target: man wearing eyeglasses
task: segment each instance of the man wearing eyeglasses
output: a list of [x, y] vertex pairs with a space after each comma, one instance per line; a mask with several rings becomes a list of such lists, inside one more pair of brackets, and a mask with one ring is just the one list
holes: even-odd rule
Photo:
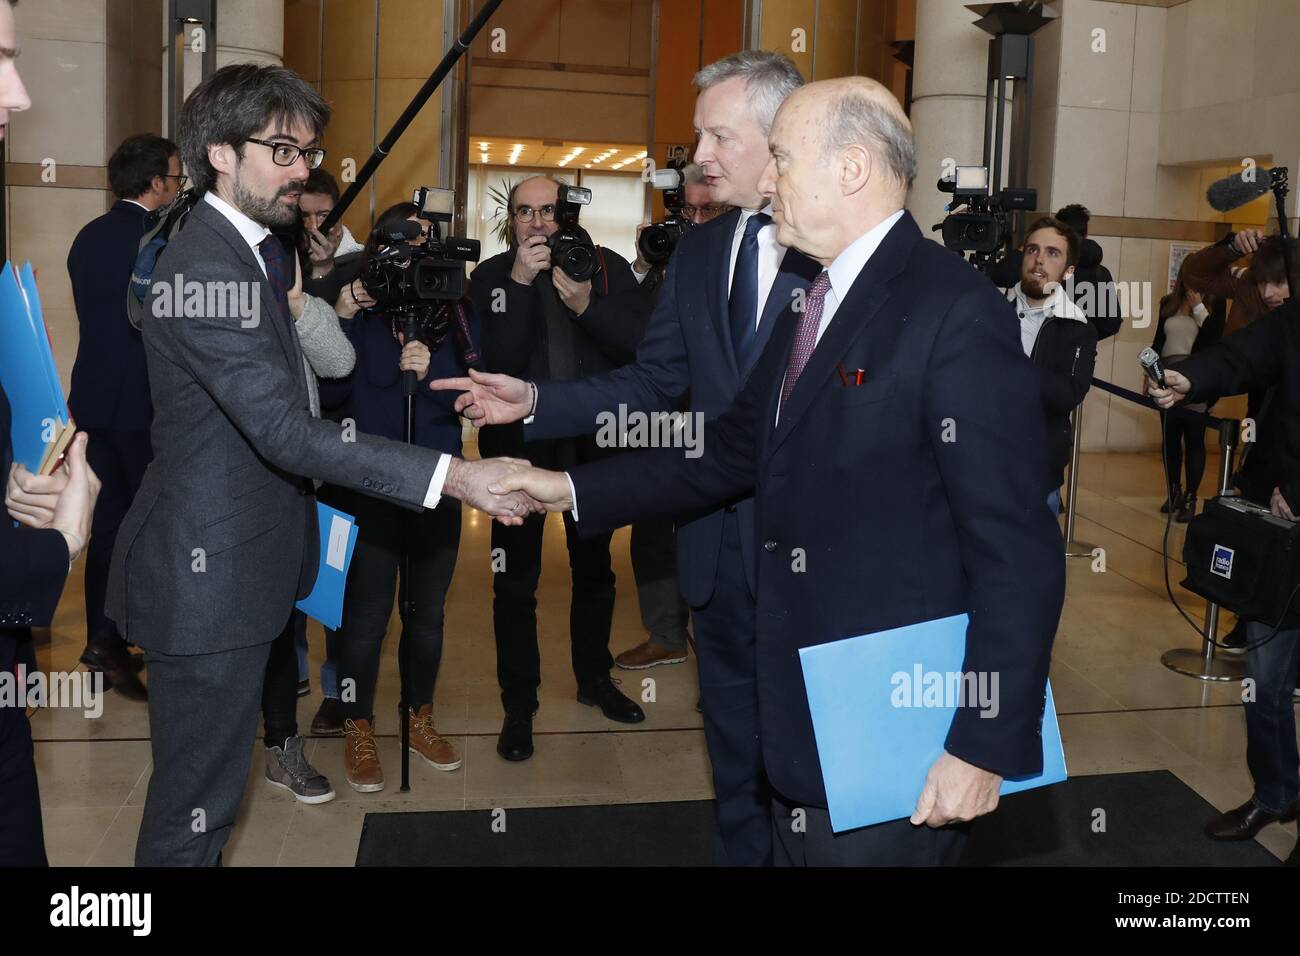
[[85, 562], [85, 603], [87, 643], [81, 659], [93, 671], [103, 671], [106, 685], [133, 700], [145, 700], [146, 691], [136, 671], [143, 659], [131, 655], [115, 624], [103, 614], [110, 561], [117, 531], [136, 493], [152, 455], [149, 432], [153, 416], [144, 348], [140, 332], [131, 326], [127, 316], [126, 295], [140, 240], [153, 224], [157, 211], [174, 201], [185, 183], [178, 147], [172, 141], [150, 134], [131, 135], [114, 152], [108, 163], [109, 184], [118, 200], [108, 212], [86, 225], [73, 242], [67, 262], [79, 324], [78, 352], [71, 374], [70, 412], [77, 425], [91, 436], [86, 457], [103, 484]]
[[[551, 380], [572, 380], [612, 370], [632, 362], [650, 314], [626, 260], [608, 248], [596, 247], [601, 270], [590, 280], [577, 281], [552, 264], [548, 239], [557, 232], [556, 207], [560, 182], [547, 177], [532, 177], [515, 184], [508, 199], [513, 225], [511, 248], [479, 265], [471, 276], [471, 296], [481, 323], [484, 363], [493, 372]], [[521, 761], [533, 755], [532, 724], [541, 677], [537, 635], [536, 589], [539, 581], [545, 516], [536, 514], [517, 527], [493, 526], [491, 542], [494, 554], [504, 554], [504, 568], [494, 564], [494, 623], [499, 679], [505, 716], [497, 748], [504, 760]], [[618, 689], [611, 678], [610, 632], [615, 599], [615, 580], [610, 553], [610, 534], [587, 540], [577, 539], [572, 520], [564, 519], [572, 576], [570, 635], [578, 701], [598, 707], [609, 720], [630, 724], [644, 720], [642, 708]], [[478, 440], [481, 456], [512, 455], [533, 461], [592, 461], [613, 453], [590, 436], [526, 443], [521, 425], [513, 423], [481, 430]]]
[[508, 470], [497, 463], [467, 462], [431, 450], [344, 431], [338, 424], [312, 417], [297, 322], [307, 305], [295, 250], [270, 232], [296, 223], [303, 184], [324, 157], [318, 144], [330, 111], [318, 92], [289, 69], [240, 64], [219, 69], [186, 99], [178, 125], [181, 153], [201, 199], [160, 255], [142, 314], [142, 332], [155, 415], [151, 434], [154, 456], [119, 531], [111, 565], [106, 611], [127, 639], [145, 648], [149, 667], [149, 708], [153, 769], [136, 846], [137, 865], [216, 865], [234, 824], [247, 777], [270, 647], [316, 579], [320, 545], [311, 477], [420, 511], [450, 494], [507, 521], [520, 521], [528, 502], [469, 490]]

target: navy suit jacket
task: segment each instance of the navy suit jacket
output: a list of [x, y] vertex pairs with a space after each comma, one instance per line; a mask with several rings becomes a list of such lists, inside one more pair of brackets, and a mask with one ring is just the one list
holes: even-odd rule
[[[731, 247], [741, 210], [736, 209], [686, 234], [680, 241], [667, 270], [659, 300], [637, 352], [636, 362], [604, 375], [575, 381], [540, 383], [536, 418], [525, 430], [527, 440], [593, 433], [598, 430], [597, 416], [625, 404], [630, 411], [666, 411], [680, 407], [679, 399], [689, 392], [688, 410], [712, 419], [731, 405], [765, 345], [781, 312], [789, 306], [797, 289], [806, 289], [821, 267], [794, 249], [786, 253], [765, 304], [757, 338], [745, 362], [738, 361], [732, 343], [727, 311]], [[723, 505], [734, 505], [740, 525], [743, 558], [751, 590], [755, 587], [752, 501], [747, 491], [730, 502], [712, 501], [699, 513], [678, 515], [678, 582], [684, 598], [693, 606], [705, 605], [712, 594], [722, 539]]]
[[80, 337], [76, 359], [71, 374], [70, 412], [80, 429], [149, 430], [153, 414], [142, 334], [128, 320], [126, 302], [127, 291], [140, 240], [144, 236], [146, 211], [132, 202], [120, 199], [108, 212], [86, 225], [74, 239], [67, 262], [79, 324]]
[[798, 316], [787, 310], [735, 404], [705, 429], [702, 456], [687, 460], [680, 450], [656, 448], [573, 470], [579, 534], [593, 534], [644, 517], [670, 514], [756, 491], [757, 677], [765, 772], [779, 793], [805, 805], [827, 805], [798, 655], [799, 648], [966, 612], [970, 615], [964, 670], [997, 675], [999, 710], [994, 718], [960, 707], [946, 741], [950, 754], [1006, 777], [1030, 774], [1041, 768], [1041, 719], [1050, 652], [1064, 596], [1064, 561], [1060, 532], [1046, 504], [1046, 433], [1037, 372], [1021, 350], [1018, 322], [1009, 303], [989, 281], [946, 249], [923, 238], [912, 217], [905, 213], [867, 263], [827, 328], [776, 422], [777, 405]]

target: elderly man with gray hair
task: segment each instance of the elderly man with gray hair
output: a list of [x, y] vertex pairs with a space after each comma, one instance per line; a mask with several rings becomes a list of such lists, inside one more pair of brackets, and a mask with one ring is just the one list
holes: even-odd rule
[[[957, 861], [969, 821], [996, 808], [1002, 778], [1038, 774], [1043, 762], [1041, 723], [1051, 647], [1064, 596], [1064, 562], [1056, 520], [1040, 505], [1047, 492], [1047, 443], [1037, 372], [1021, 350], [1018, 323], [1009, 304], [983, 276], [924, 235], [902, 205], [915, 173], [915, 148], [907, 119], [891, 93], [876, 81], [855, 77], [813, 83], [787, 98], [770, 133], [771, 161], [762, 179], [781, 244], [803, 250], [822, 267], [805, 296], [780, 316], [766, 348], [733, 405], [705, 428], [702, 456], [689, 459], [674, 449], [654, 449], [558, 474], [520, 466], [491, 486], [496, 493], [520, 488], [552, 510], [571, 511], [580, 534], [597, 534], [635, 519], [687, 513], [755, 493], [757, 572], [757, 685], [763, 764], [772, 788], [775, 862], [786, 865], [937, 865]], [[921, 780], [912, 817], [835, 833], [800, 662], [804, 647], [963, 614], [968, 616], [963, 672], [997, 685], [996, 710], [959, 700], [942, 751]], [[890, 701], [891, 674], [867, 665], [858, 676], [862, 693]]]
[[[434, 382], [431, 386], [464, 390], [456, 408], [480, 425], [526, 420], [525, 435], [530, 439], [589, 434], [599, 429], [601, 412], [672, 410], [685, 398], [688, 411], [705, 419], [717, 416], [733, 402], [789, 303], [801, 298], [819, 267], [781, 242], [759, 180], [768, 161], [768, 134], [778, 107], [804, 81], [792, 61], [778, 53], [746, 50], [704, 67], [694, 78], [699, 91], [693, 120], [698, 140], [694, 156], [707, 184], [710, 202], [736, 208], [688, 232], [677, 245], [635, 362], [607, 374], [579, 380], [530, 383], [504, 376], [472, 373], [470, 378]], [[756, 662], [755, 503], [744, 493], [677, 520], [678, 585], [692, 612], [704, 726], [718, 808], [714, 860], [727, 865], [768, 865], [772, 860], [771, 802], [760, 752]], [[651, 647], [639, 664], [682, 658], [672, 647]]]

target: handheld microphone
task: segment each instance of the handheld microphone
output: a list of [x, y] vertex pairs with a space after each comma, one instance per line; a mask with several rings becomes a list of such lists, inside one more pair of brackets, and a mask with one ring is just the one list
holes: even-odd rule
[[1206, 198], [1210, 206], [1219, 212], [1227, 212], [1246, 204], [1270, 192], [1274, 184], [1274, 169], [1255, 168], [1254, 173], [1254, 181], [1248, 182], [1243, 179], [1244, 172], [1234, 174], [1212, 183], [1207, 189]]
[[1163, 389], [1167, 387], [1164, 381], [1164, 371], [1160, 364], [1160, 356], [1152, 347], [1145, 347], [1139, 354], [1138, 359], [1144, 371], [1154, 384]]

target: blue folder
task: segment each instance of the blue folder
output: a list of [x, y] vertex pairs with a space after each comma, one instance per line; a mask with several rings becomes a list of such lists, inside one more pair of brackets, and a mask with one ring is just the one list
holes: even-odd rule
[[68, 423], [67, 404], [54, 362], [30, 265], [24, 266], [21, 279], [13, 267], [6, 263], [0, 271], [0, 382], [11, 405], [12, 421], [10, 437], [15, 461], [23, 464], [33, 473], [38, 472], [47, 444], [56, 439], [60, 426]]
[[312, 591], [295, 606], [328, 628], [337, 629], [341, 626], [342, 613], [347, 573], [353, 553], [358, 532], [354, 517], [317, 501], [320, 542], [320, 561], [317, 575]]
[[[964, 614], [800, 649], [800, 656], [833, 830], [839, 832], [911, 816], [922, 791], [929, 768], [941, 754], [960, 698], [990, 710], [996, 699], [992, 679], [959, 684], [948, 676], [960, 674], [964, 658], [968, 617]], [[1043, 772], [1028, 778], [1003, 779], [1002, 795], [1064, 781], [1067, 769], [1049, 683], [1042, 725]]]

